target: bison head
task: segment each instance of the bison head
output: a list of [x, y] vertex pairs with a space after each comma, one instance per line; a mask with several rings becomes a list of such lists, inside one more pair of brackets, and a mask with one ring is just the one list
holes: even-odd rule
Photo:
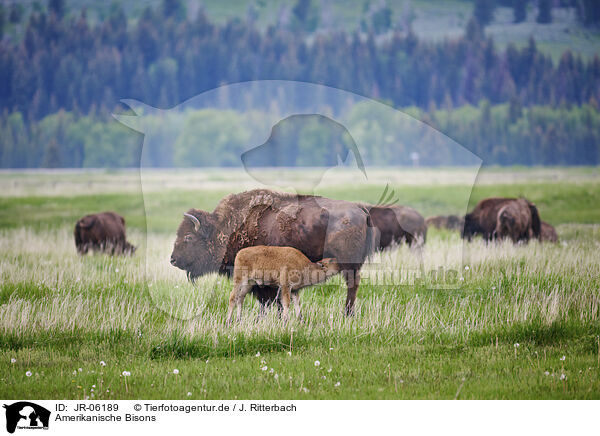
[[187, 272], [188, 279], [192, 280], [204, 274], [218, 271], [223, 257], [222, 242], [218, 241], [217, 235], [216, 223], [211, 214], [200, 210], [191, 209], [184, 214], [184, 218], [177, 231], [177, 235], [170, 261], [172, 265]]

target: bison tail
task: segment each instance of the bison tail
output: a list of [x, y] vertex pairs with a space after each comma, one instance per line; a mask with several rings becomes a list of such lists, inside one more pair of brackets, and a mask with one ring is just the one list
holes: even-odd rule
[[537, 207], [532, 203], [529, 203], [529, 207], [531, 212], [532, 219], [532, 223], [531, 224], [534, 237], [538, 239], [541, 239], [541, 221]]

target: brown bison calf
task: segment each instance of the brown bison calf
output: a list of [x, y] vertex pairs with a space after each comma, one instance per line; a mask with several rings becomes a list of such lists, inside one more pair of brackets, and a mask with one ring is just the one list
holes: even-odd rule
[[85, 255], [90, 249], [95, 252], [102, 252], [113, 255], [116, 254], [133, 254], [136, 248], [126, 240], [125, 218], [113, 212], [101, 212], [103, 213], [91, 214], [80, 218], [76, 223], [74, 231], [75, 243], [77, 250], [80, 255]]
[[320, 283], [339, 272], [339, 265], [335, 259], [329, 258], [313, 263], [300, 251], [292, 247], [255, 246], [241, 249], [235, 257], [233, 276], [234, 287], [230, 295], [227, 319], [227, 324], [230, 324], [234, 308], [237, 306], [237, 319], [240, 320], [244, 297], [255, 285], [279, 288], [278, 294], [283, 308], [282, 318], [288, 320], [290, 302], [293, 298], [297, 317], [301, 319], [301, 314], [299, 302], [299, 290], [305, 287]]

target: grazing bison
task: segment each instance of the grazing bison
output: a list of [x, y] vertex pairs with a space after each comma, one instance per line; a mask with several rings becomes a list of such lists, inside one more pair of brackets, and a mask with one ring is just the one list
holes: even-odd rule
[[[374, 234], [368, 213], [358, 205], [354, 203], [309, 195], [296, 195], [261, 189], [235, 194], [223, 198], [212, 213], [194, 209], [189, 210], [178, 228], [170, 263], [187, 272], [188, 279], [192, 280], [206, 273], [215, 272], [231, 275], [238, 250], [255, 245], [288, 246], [298, 249], [313, 262], [329, 257], [336, 258], [348, 288], [345, 308], [347, 314], [352, 313], [360, 278], [359, 271], [366, 258], [374, 250]], [[253, 293], [261, 293], [256, 288]]]
[[118, 254], [133, 254], [136, 248], [126, 240], [125, 219], [121, 216], [113, 212], [104, 212], [85, 216], [79, 219], [75, 225], [74, 234], [76, 247], [79, 254], [84, 255], [91, 249], [95, 252], [100, 251], [111, 255]]
[[533, 219], [530, 204], [527, 200], [521, 198], [516, 200], [505, 203], [498, 212], [496, 227], [494, 236], [499, 239], [509, 238], [515, 243], [522, 241], [528, 241], [533, 232]]
[[554, 227], [548, 223], [547, 223], [543, 221], [541, 223], [541, 231], [540, 240], [543, 242], [548, 242], [557, 243], [558, 241], [558, 236], [556, 231]]
[[369, 208], [372, 224], [378, 230], [379, 242], [378, 249], [382, 250], [390, 246], [395, 243], [399, 244], [404, 241], [411, 246], [415, 245], [420, 246], [425, 242], [427, 229], [424, 218], [415, 209], [405, 206], [375, 206]]
[[442, 215], [429, 217], [425, 220], [427, 227], [432, 226], [438, 229], [461, 230], [464, 226], [464, 218], [453, 215], [449, 215], [445, 216]]
[[471, 240], [473, 236], [478, 234], [482, 236], [484, 240], [489, 241], [497, 236], [497, 228], [499, 211], [505, 206], [510, 203], [519, 202], [521, 208], [528, 208], [531, 216], [530, 227], [531, 231], [522, 237], [522, 240], [527, 240], [532, 237], [539, 238], [541, 229], [541, 224], [538, 211], [535, 205], [527, 200], [523, 199], [507, 198], [490, 198], [482, 200], [478, 203], [472, 212], [465, 215], [462, 237]]

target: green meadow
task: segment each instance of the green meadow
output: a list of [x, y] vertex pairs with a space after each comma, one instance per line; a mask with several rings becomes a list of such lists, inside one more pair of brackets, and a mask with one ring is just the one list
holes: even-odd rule
[[[487, 196], [525, 196], [536, 203], [543, 220], [555, 225], [561, 241], [557, 244], [463, 243], [457, 232], [429, 229], [426, 246], [421, 251], [402, 246], [374, 255], [365, 269], [357, 300], [357, 314], [349, 318], [342, 314], [346, 291], [338, 276], [301, 292], [303, 323], [293, 318], [284, 325], [272, 309], [265, 318], [257, 321], [258, 303], [248, 296], [241, 321], [228, 328], [224, 323], [231, 284], [226, 278], [211, 274], [192, 284], [168, 261], [182, 213], [192, 207], [210, 211], [224, 195], [254, 187], [237, 169], [139, 172], [133, 171], [97, 171], [1, 172], [0, 182], [0, 398], [13, 399], [579, 399], [600, 398], [600, 175], [598, 168], [484, 168], [471, 187], [470, 169], [374, 169], [367, 183], [359, 183], [349, 169], [325, 178], [316, 193], [335, 198], [377, 202], [387, 183], [401, 204], [411, 205], [425, 215], [462, 213]], [[139, 247], [134, 257], [77, 256], [72, 238], [73, 225], [81, 215], [111, 209], [126, 217], [129, 239]], [[455, 271], [458, 279], [449, 286], [435, 286], [425, 277], [440, 267]], [[303, 171], [292, 172], [290, 185], [302, 189]], [[380, 272], [414, 272], [416, 276], [378, 277]]]

